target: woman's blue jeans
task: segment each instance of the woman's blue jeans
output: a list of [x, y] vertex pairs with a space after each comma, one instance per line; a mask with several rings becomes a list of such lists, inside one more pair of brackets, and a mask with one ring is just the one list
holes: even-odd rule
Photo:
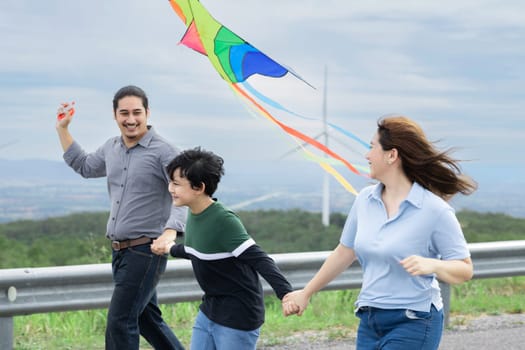
[[113, 252], [112, 262], [113, 278], [115, 285], [108, 312], [106, 331], [106, 349], [119, 350], [139, 350], [140, 334], [156, 349], [185, 349], [180, 342], [162, 318], [161, 312], [157, 304], [156, 287], [159, 281], [161, 274], [165, 271], [168, 257], [155, 255], [151, 252], [149, 243]]
[[358, 328], [356, 349], [361, 350], [405, 350], [409, 349], [428, 350], [433, 350], [438, 349], [443, 329], [443, 325], [444, 319], [442, 310], [438, 311], [433, 305], [429, 312], [425, 312], [402, 309], [381, 309], [370, 307], [362, 307], [355, 313], [361, 320]]
[[247, 331], [226, 327], [211, 321], [200, 309], [195, 321], [191, 341], [191, 350], [255, 350], [257, 341], [259, 337], [260, 328], [254, 329], [256, 330]]

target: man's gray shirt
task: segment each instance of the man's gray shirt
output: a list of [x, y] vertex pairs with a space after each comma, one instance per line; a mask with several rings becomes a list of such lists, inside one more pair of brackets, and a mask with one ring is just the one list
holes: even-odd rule
[[148, 126], [149, 130], [140, 140], [138, 144], [129, 149], [125, 145], [119, 135], [110, 139], [93, 153], [86, 153], [77, 142], [73, 143], [63, 155], [65, 162], [78, 173], [85, 178], [107, 177], [107, 183], [111, 207], [107, 225], [107, 237], [112, 240], [121, 240], [134, 239], [144, 235], [155, 239], [167, 228], [171, 228], [183, 233], [185, 226], [187, 209], [174, 207], [171, 196], [168, 190], [169, 178], [165, 169], [169, 162], [179, 153], [177, 149], [171, 145], [156, 133], [152, 127]]

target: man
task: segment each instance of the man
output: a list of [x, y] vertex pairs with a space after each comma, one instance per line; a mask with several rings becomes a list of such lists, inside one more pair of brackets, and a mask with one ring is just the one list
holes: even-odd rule
[[175, 240], [177, 232], [184, 232], [186, 210], [174, 207], [168, 189], [169, 178], [165, 170], [166, 166], [179, 152], [158, 135], [147, 123], [150, 115], [147, 96], [143, 90], [135, 86], [126, 86], [117, 91], [113, 100], [114, 117], [121, 134], [108, 140], [93, 153], [86, 153], [72, 137], [68, 129], [73, 116], [63, 106], [59, 108], [56, 128], [64, 153], [64, 161], [84, 178], [107, 177], [108, 188], [111, 206], [106, 235], [112, 242], [112, 267], [115, 286], [108, 311], [106, 331], [106, 349], [130, 350], [139, 348], [140, 334], [156, 349], [183, 349], [181, 343], [163, 320], [157, 304], [156, 286], [167, 265], [167, 257], [153, 254], [150, 247], [154, 239], [158, 245]]

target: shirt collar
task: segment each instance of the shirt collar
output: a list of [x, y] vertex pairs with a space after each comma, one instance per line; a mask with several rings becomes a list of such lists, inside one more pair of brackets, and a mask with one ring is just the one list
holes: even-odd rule
[[421, 208], [423, 203], [423, 199], [425, 194], [425, 190], [421, 185], [416, 182], [414, 182], [410, 191], [406, 199], [406, 201], [410, 203], [414, 206], [418, 208]]
[[376, 201], [381, 201], [381, 194], [384, 187], [385, 186], [381, 183], [377, 183], [379, 184], [376, 184], [374, 189], [368, 194], [368, 198], [371, 199], [378, 200]]
[[[414, 182], [408, 195], [404, 201], [409, 203], [413, 205], [414, 207], [421, 208], [422, 206], [425, 190], [423, 187], [416, 182]], [[373, 190], [369, 193], [368, 197], [381, 202], [381, 194], [384, 187], [383, 183], [378, 183]]]
[[[150, 125], [147, 126], [148, 130], [140, 140], [132, 148], [137, 146], [138, 145], [143, 146], [141, 147], [147, 148], [151, 142], [151, 141], [156, 134], [156, 132], [152, 126]], [[120, 142], [124, 147], [125, 145], [121, 135], [120, 140]]]
[[148, 130], [147, 133], [139, 140], [138, 144], [146, 148], [148, 147], [152, 139], [156, 133], [152, 126], [150, 125], [147, 126]]

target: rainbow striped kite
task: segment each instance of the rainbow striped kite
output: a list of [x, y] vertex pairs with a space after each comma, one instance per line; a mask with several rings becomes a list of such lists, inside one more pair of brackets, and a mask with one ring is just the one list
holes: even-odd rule
[[[212, 65], [235, 93], [248, 103], [261, 115], [277, 125], [297, 142], [311, 145], [321, 151], [326, 155], [345, 165], [349, 170], [358, 175], [366, 175], [356, 169], [358, 168], [318, 141], [283, 123], [276, 118], [263, 107], [265, 103], [284, 110], [290, 112], [261, 94], [255, 92], [251, 86], [243, 84], [250, 76], [257, 74], [269, 77], [278, 78], [290, 73], [310, 86], [306, 81], [290, 69], [278, 63], [250, 44], [214, 19], [198, 0], [169, 0], [171, 6], [187, 27], [180, 43], [208, 57]], [[308, 158], [317, 162], [351, 193], [358, 194], [351, 184], [329, 164], [326, 158], [317, 157], [303, 147]], [[367, 147], [369, 145], [363, 141], [358, 141]], [[338, 129], [346, 134], [351, 134], [339, 128]], [[352, 138], [357, 139], [353, 134]]]

